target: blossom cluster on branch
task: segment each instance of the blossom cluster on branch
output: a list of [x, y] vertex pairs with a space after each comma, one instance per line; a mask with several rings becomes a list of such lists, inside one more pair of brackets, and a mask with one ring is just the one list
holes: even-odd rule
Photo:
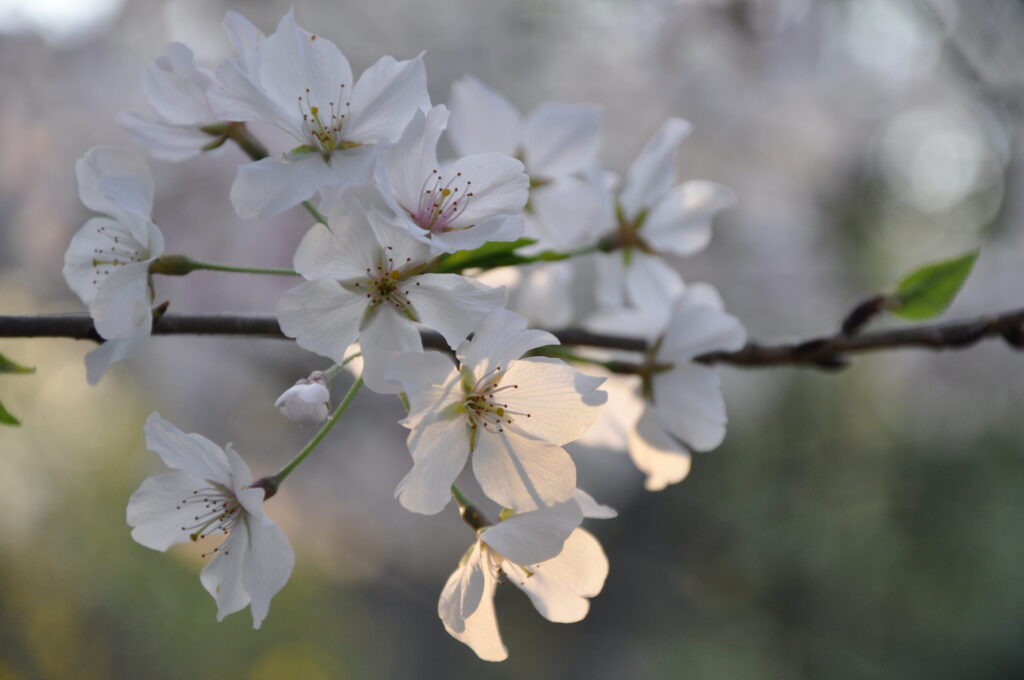
[[[598, 429], [617, 429], [651, 491], [681, 481], [689, 470], [691, 452], [715, 449], [725, 436], [726, 413], [717, 374], [697, 357], [743, 348], [747, 333], [709, 284], [686, 284], [664, 256], [691, 256], [708, 246], [714, 214], [734, 203], [731, 190], [709, 181], [678, 182], [675, 157], [690, 124], [673, 117], [657, 130], [621, 179], [600, 166], [601, 111], [592, 105], [542, 104], [523, 115], [503, 96], [469, 75], [454, 84], [448, 106], [429, 101], [423, 53], [407, 61], [384, 56], [355, 79], [345, 55], [328, 39], [301, 29], [289, 12], [269, 36], [232, 11], [223, 24], [237, 55], [209, 70], [197, 65], [188, 46], [172, 43], [148, 67], [142, 82], [152, 113], [123, 113], [118, 119], [154, 158], [177, 162], [234, 142], [252, 159], [239, 167], [229, 196], [240, 218], [265, 218], [302, 204], [315, 219], [293, 256], [294, 271], [216, 265], [164, 252], [163, 236], [152, 218], [154, 184], [145, 162], [133, 151], [111, 147], [92, 148], [76, 165], [81, 201], [96, 214], [72, 239], [65, 258], [64, 278], [87, 307], [104, 342], [85, 359], [90, 383], [145, 342], [168, 303], [159, 304], [154, 277], [207, 269], [301, 277], [275, 305], [281, 329], [300, 346], [333, 362], [284, 392], [274, 406], [299, 425], [322, 425], [314, 438], [280, 472], [255, 480], [237, 452], [178, 429], [154, 413], [145, 426], [147, 445], [175, 472], [146, 479], [129, 501], [128, 518], [136, 542], [158, 550], [220, 534], [228, 537], [210, 552], [200, 580], [216, 601], [219, 618], [248, 606], [258, 628], [295, 563], [288, 540], [261, 507], [339, 420], [362, 386], [403, 399], [412, 465], [394, 492], [402, 506], [415, 513], [438, 514], [454, 499], [477, 536], [441, 592], [438, 613], [448, 632], [487, 660], [505, 659], [491, 598], [503, 578], [524, 591], [544, 618], [562, 623], [581, 620], [604, 583], [609, 564], [596, 538], [580, 527], [583, 519], [616, 515], [577, 487], [575, 462], [565, 447]], [[643, 338], [650, 351], [577, 353], [534, 325], [571, 325]], [[493, 522], [453, 484], [469, 462], [483, 492], [501, 510]], [[268, 152], [245, 124], [271, 125], [293, 137], [294, 147]], [[359, 377], [341, 403], [332, 410], [329, 384], [347, 363]], [[634, 407], [606, 408], [609, 370]], [[438, 332], [450, 352], [425, 351], [420, 330]], [[438, 159], [438, 142], [446, 133], [457, 157]], [[569, 293], [582, 286], [589, 300], [580, 308]], [[599, 376], [579, 371], [567, 362], [598, 370]]]

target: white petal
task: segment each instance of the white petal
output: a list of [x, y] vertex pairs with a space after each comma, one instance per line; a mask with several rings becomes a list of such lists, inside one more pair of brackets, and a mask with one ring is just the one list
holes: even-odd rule
[[410, 511], [425, 514], [437, 514], [450, 502], [450, 487], [465, 465], [469, 452], [469, 443], [465, 416], [453, 416], [446, 420], [440, 420], [415, 428], [410, 432], [407, 443], [414, 460], [413, 468], [401, 481], [396, 489], [396, 495], [403, 506]]
[[661, 425], [653, 408], [648, 408], [638, 422], [635, 429], [630, 433], [628, 447], [629, 455], [638, 469], [646, 475], [645, 488], [650, 491], [662, 491], [666, 486], [680, 482], [688, 475], [691, 467], [691, 456], [689, 450], [680, 442], [672, 438]]
[[715, 351], [737, 351], [746, 344], [746, 332], [739, 320], [723, 311], [716, 293], [710, 286], [695, 284], [673, 305], [670, 322], [658, 354], [667, 361], [682, 362], [705, 353]]
[[429, 243], [434, 253], [449, 252], [456, 252], [460, 250], [471, 250], [493, 241], [508, 242], [520, 238], [523, 232], [523, 221], [519, 215], [499, 215], [484, 220], [469, 228], [438, 233], [432, 233], [418, 228], [410, 233], [423, 241]]
[[385, 371], [385, 379], [398, 383], [406, 393], [410, 403], [409, 415], [402, 421], [402, 425], [411, 429], [426, 423], [433, 422], [450, 414], [448, 407], [462, 399], [461, 377], [448, 356], [439, 352], [407, 352], [394, 357]]
[[725, 404], [721, 393], [719, 377], [710, 367], [694, 364], [677, 364], [670, 371], [656, 374], [653, 381], [654, 398], [657, 412], [662, 426], [689, 447], [698, 451], [706, 451], [717, 447], [724, 438], [727, 419]]
[[[527, 318], [531, 324], [556, 328], [565, 327], [571, 324], [575, 314], [573, 301], [568, 293], [573, 279], [574, 271], [571, 262], [545, 262], [505, 269], [516, 273], [518, 279], [515, 284], [509, 308]], [[487, 274], [499, 271], [491, 269]], [[493, 285], [497, 281], [486, 281]]]
[[677, 118], [669, 118], [648, 142], [629, 170], [619, 199], [628, 218], [634, 218], [642, 210], [651, 208], [676, 184], [676, 155], [681, 141], [691, 131], [691, 126], [687, 121]]
[[659, 257], [634, 250], [632, 260], [626, 271], [626, 291], [631, 302], [661, 324], [667, 324], [672, 305], [686, 287], [677, 271]]
[[551, 559], [561, 553], [566, 539], [581, 524], [583, 517], [580, 506], [573, 498], [563, 503], [529, 512], [518, 514], [487, 528], [481, 532], [480, 539], [508, 559], [518, 564], [528, 565]]
[[231, 487], [231, 468], [223, 449], [199, 434], [183, 432], [154, 412], [148, 417], [144, 429], [148, 449], [158, 454], [168, 467], [188, 473], [195, 477]]
[[128, 504], [126, 514], [127, 523], [132, 527], [131, 537], [141, 545], [156, 550], [165, 551], [172, 545], [190, 540], [190, 531], [187, 527], [194, 524], [195, 505], [184, 505], [183, 501], [189, 498], [198, 487], [207, 486], [206, 482], [186, 472], [180, 471], [147, 478], [132, 495]]
[[272, 101], [285, 112], [293, 112], [296, 119], [301, 119], [300, 96], [303, 111], [317, 105], [324, 114], [330, 110], [329, 102], [333, 102], [340, 107], [352, 98], [352, 74], [348, 61], [335, 44], [322, 36], [314, 36], [302, 29], [296, 23], [290, 10], [280, 21], [276, 31], [263, 41], [259, 63], [259, 83]]
[[546, 345], [556, 345], [560, 343], [550, 332], [533, 329], [526, 329], [526, 319], [517, 314], [501, 309], [496, 309], [487, 314], [475, 329], [473, 339], [461, 344], [457, 353], [462, 364], [471, 370], [478, 379], [499, 367], [503, 370], [507, 370], [511, 362], [519, 358], [527, 351]]
[[450, 347], [455, 348], [468, 336], [483, 317], [494, 308], [503, 307], [508, 299], [503, 288], [491, 288], [466, 277], [452, 274], [425, 274], [411, 278], [408, 282], [408, 297], [418, 317], [423, 324], [441, 333]]
[[105, 217], [95, 217], [86, 222], [74, 235], [65, 254], [65, 264], [63, 274], [68, 285], [80, 298], [86, 306], [92, 303], [99, 285], [106, 276], [101, 273], [109, 267], [96, 263], [98, 249], [107, 253], [112, 247], [121, 245], [130, 250], [141, 249], [130, 229], [121, 223]]
[[[484, 584], [479, 603], [472, 615], [463, 621], [461, 630], [457, 631], [445, 623], [446, 630], [455, 638], [470, 647], [481, 659], [489, 661], [503, 661], [509, 656], [501, 640], [493, 603], [496, 580], [487, 572], [484, 576]], [[456, 571], [449, 579], [442, 596], [450, 589], [453, 580], [460, 577]]]
[[596, 282], [595, 293], [596, 301], [600, 306], [613, 308], [625, 306], [625, 284], [627, 271], [623, 259], [623, 252], [616, 251], [608, 253], [596, 253], [588, 257], [594, 266]]
[[490, 576], [484, 567], [483, 560], [487, 558], [482, 544], [478, 540], [472, 546], [446, 584], [439, 599], [438, 614], [445, 626], [456, 632], [464, 632], [465, 622], [476, 610], [480, 604], [486, 581]]
[[422, 54], [412, 60], [398, 61], [389, 56], [383, 57], [362, 74], [352, 90], [350, 110], [342, 133], [346, 140], [363, 143], [375, 143], [381, 141], [393, 142], [399, 138], [416, 112], [430, 107]]
[[453, 114], [451, 127], [449, 132], [452, 144], [459, 155], [465, 155], [496, 151], [514, 157], [520, 144], [520, 119], [515, 107], [502, 95], [471, 76], [465, 76], [453, 84], [449, 103]]
[[247, 561], [250, 557], [250, 535], [247, 527], [239, 525], [219, 547], [213, 558], [200, 572], [200, 581], [217, 603], [217, 621], [222, 621], [224, 617], [240, 610], [250, 603], [251, 599], [245, 588], [243, 576]]
[[254, 79], [258, 79], [258, 73], [246, 74], [246, 64], [231, 60], [220, 65], [215, 72], [217, 83], [207, 91], [207, 97], [212, 109], [220, 120], [229, 121], [256, 121], [267, 122], [283, 130], [297, 139], [306, 141], [300, 125], [302, 116], [297, 116], [298, 107], [283, 109], [273, 101], [259, 88]]
[[582, 323], [583, 327], [592, 332], [600, 334], [617, 335], [646, 340], [653, 343], [664, 331], [667, 319], [658, 319], [641, 309], [634, 307], [603, 307], [596, 310], [585, 318]]
[[119, 266], [112, 266], [109, 274], [100, 282], [93, 300], [89, 307], [90, 313], [94, 320], [97, 332], [106, 339], [123, 338], [149, 334], [152, 326], [151, 300], [148, 273], [149, 262], [136, 262]]
[[[583, 374], [557, 358], [532, 357], [512, 362], [501, 379], [500, 386], [508, 388], [496, 395], [497, 402], [504, 403], [506, 412], [519, 428], [532, 435], [560, 445], [576, 440], [597, 420], [607, 399], [607, 393], [597, 389], [606, 379]], [[517, 413], [530, 415], [512, 415]]]
[[603, 519], [610, 519], [618, 516], [617, 510], [607, 505], [598, 503], [591, 495], [581, 489], [577, 488], [573, 495], [573, 499], [579, 506], [582, 512], [584, 518]]
[[562, 552], [555, 558], [530, 567], [531, 576], [519, 570], [512, 570], [519, 578], [509, 574], [510, 580], [528, 595], [538, 612], [548, 620], [561, 623], [572, 623], [583, 619], [589, 611], [589, 599], [600, 593], [608, 573], [608, 560], [597, 539], [584, 529], [577, 529], [566, 541]]
[[330, 210], [327, 215], [331, 228], [323, 224], [315, 224], [303, 238], [295, 253], [293, 263], [296, 271], [307, 279], [333, 279], [341, 281], [366, 277], [366, 270], [375, 267], [379, 262], [381, 249], [363, 211], [347, 202], [344, 208]]
[[562, 502], [570, 498], [576, 487], [576, 468], [569, 454], [561, 447], [519, 432], [512, 426], [504, 426], [502, 432], [495, 432], [492, 427], [479, 429], [473, 457], [473, 470], [485, 494], [494, 501], [504, 507], [523, 512]]
[[563, 251], [586, 246], [596, 241], [604, 229], [604, 192], [589, 181], [573, 176], [563, 176], [554, 180], [549, 184], [533, 189], [530, 194], [530, 205], [532, 209], [536, 234], [530, 235], [538, 238], [545, 247]]
[[251, 612], [253, 620], [253, 627], [258, 629], [268, 612], [271, 598], [287, 583], [294, 565], [294, 553], [286, 536], [276, 524], [267, 525], [246, 519], [246, 527], [235, 530], [247, 530], [249, 534], [248, 552], [242, 565], [241, 572], [243, 586], [251, 600]]
[[110, 366], [137, 352], [148, 336], [141, 335], [132, 337], [108, 340], [86, 355], [85, 360], [87, 379], [88, 384], [95, 385]]
[[359, 335], [359, 326], [366, 308], [366, 299], [350, 292], [333, 280], [322, 279], [306, 282], [285, 292], [277, 305], [277, 314], [282, 331], [290, 337], [295, 338], [300, 347], [328, 357], [337, 362], [341, 361], [347, 348]]
[[470, 188], [474, 196], [466, 200], [465, 208], [461, 214], [451, 222], [451, 227], [457, 227], [473, 225], [499, 214], [517, 214], [523, 207], [529, 198], [529, 180], [520, 161], [501, 153], [484, 153], [459, 158], [444, 171], [446, 176], [461, 173], [461, 178], [472, 182]]
[[206, 89], [212, 84], [210, 78], [195, 67], [192, 51], [185, 45], [176, 42], [165, 47], [161, 54], [148, 65], [143, 77], [143, 90], [151, 107], [165, 122], [177, 125], [192, 125], [209, 123], [216, 120], [206, 98]]
[[151, 121], [132, 113], [124, 112], [117, 115], [117, 123], [125, 128], [154, 158], [171, 162], [178, 162], [186, 160], [202, 152], [202, 147], [212, 141], [213, 137], [203, 132], [195, 125], [180, 126]]
[[416, 211], [425, 186], [433, 171], [440, 170], [436, 154], [436, 148], [439, 138], [447, 123], [448, 113], [444, 106], [438, 105], [426, 113], [417, 110], [412, 114], [411, 119], [398, 141], [392, 146], [382, 152], [387, 183], [403, 210]]
[[721, 185], [705, 181], [691, 181], [674, 188], [656, 204], [645, 221], [640, 232], [645, 242], [657, 250], [683, 256], [692, 255], [706, 248], [711, 238], [711, 222], [716, 213], [735, 204], [735, 194], [729, 189]]
[[599, 107], [588, 105], [568, 105], [556, 103], [546, 103], [533, 108], [526, 117], [523, 134], [524, 161], [531, 175], [548, 178], [582, 171], [596, 162], [601, 142], [601, 112]]
[[242, 63], [247, 65], [256, 63], [257, 55], [265, 38], [264, 34], [244, 16], [237, 11], [229, 10], [226, 14], [223, 24], [224, 29], [232, 45], [238, 53]]
[[91, 210], [108, 214], [123, 222], [122, 216], [127, 211], [146, 218], [151, 214], [153, 202], [153, 180], [145, 161], [135, 152], [121, 148], [109, 146], [99, 146], [91, 149], [76, 163], [76, 174], [81, 202]]
[[328, 415], [328, 403], [330, 399], [330, 391], [321, 383], [306, 383], [294, 385], [281, 394], [275, 402], [275, 407], [287, 418], [300, 425], [316, 425], [324, 422]]
[[422, 352], [422, 341], [418, 330], [413, 321], [396, 310], [394, 306], [384, 303], [373, 312], [360, 330], [359, 336], [364, 364], [363, 377], [367, 386], [375, 392], [386, 394], [396, 394], [402, 390], [400, 384], [387, 379], [386, 374], [389, 363], [399, 354], [406, 352]]

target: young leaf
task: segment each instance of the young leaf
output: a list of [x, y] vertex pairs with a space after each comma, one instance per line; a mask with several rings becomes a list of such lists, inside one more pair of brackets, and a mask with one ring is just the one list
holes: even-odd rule
[[2, 354], [0, 354], [0, 373], [30, 374], [35, 372], [36, 368], [22, 366], [10, 360]]
[[890, 298], [892, 312], [901, 317], [912, 320], [923, 320], [939, 315], [947, 309], [969, 275], [978, 256], [978, 251], [974, 250], [956, 257], [928, 264], [910, 273], [899, 284], [895, 292]]
[[0, 403], [0, 424], [14, 426], [18, 426], [21, 424], [19, 420], [6, 410], [6, 409], [2, 403]]

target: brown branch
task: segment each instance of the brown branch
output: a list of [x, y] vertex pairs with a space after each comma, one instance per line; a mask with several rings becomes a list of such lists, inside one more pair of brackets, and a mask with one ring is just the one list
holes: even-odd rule
[[[752, 341], [736, 352], [714, 352], [698, 357], [698, 361], [708, 364], [724, 364], [745, 367], [764, 367], [790, 365], [832, 370], [843, 368], [849, 363], [849, 355], [894, 349], [913, 348], [936, 350], [963, 349], [987, 338], [1002, 338], [1016, 348], [1024, 347], [1024, 309], [974, 319], [877, 331], [850, 336], [839, 333], [803, 341], [770, 345]], [[208, 314], [199, 315], [165, 314], [154, 321], [153, 334], [158, 335], [222, 335], [286, 339], [274, 315]], [[100, 338], [88, 314], [55, 314], [51, 315], [0, 316], [0, 337], [59, 337], [100, 342]], [[591, 333], [581, 329], [572, 328], [552, 331], [564, 345], [583, 346], [641, 352], [646, 349], [646, 342], [637, 339]], [[433, 349], [447, 349], [445, 342], [436, 332], [423, 332], [424, 346]]]

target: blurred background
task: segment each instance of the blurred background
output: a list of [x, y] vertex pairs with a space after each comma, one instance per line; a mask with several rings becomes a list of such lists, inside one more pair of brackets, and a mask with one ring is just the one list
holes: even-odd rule
[[[1014, 678], [1024, 676], [1024, 460], [1024, 360], [997, 341], [948, 355], [909, 352], [863, 357], [841, 375], [790, 369], [722, 371], [732, 425], [722, 448], [697, 457], [688, 480], [651, 495], [621, 450], [576, 449], [582, 487], [621, 510], [619, 519], [590, 525], [611, 558], [611, 573], [587, 620], [571, 626], [547, 623], [514, 588], [499, 588], [498, 612], [511, 660], [490, 666], [446, 634], [436, 615], [436, 596], [473, 536], [452, 507], [432, 518], [407, 514], [391, 495], [409, 465], [399, 402], [364, 392], [339, 427], [267, 506], [297, 547], [298, 565], [261, 630], [253, 632], [247, 610], [216, 624], [214, 602], [199, 585], [200, 550], [188, 546], [157, 554], [132, 542], [123, 516], [127, 498], [144, 477], [162, 468], [144, 446], [141, 426], [150, 411], [223, 444], [231, 440], [259, 475], [274, 471], [311, 436], [276, 415], [272, 400], [298, 377], [325, 364], [293, 345], [269, 340], [158, 338], [91, 389], [81, 359], [91, 347], [71, 340], [1, 341], [0, 352], [39, 369], [33, 376], [0, 376], [0, 399], [25, 425], [0, 430], [0, 678], [781, 678]], [[1024, 253], [1020, 125], [1024, 100], [1024, 3], [1014, 0], [768, 0], [294, 1], [298, 22], [337, 42], [358, 72], [386, 53], [405, 59], [425, 48], [432, 98], [443, 103], [455, 78], [471, 72], [525, 108], [544, 101], [593, 102], [606, 108], [604, 162], [621, 172], [665, 116], [681, 115], [696, 125], [683, 147], [682, 175], [720, 181], [736, 190], [741, 204], [719, 218], [709, 251], [677, 263], [687, 281], [710, 280], [757, 339], [778, 340], [831, 331], [850, 307], [920, 263], [982, 246], [975, 272], [947, 317], [962, 317], [1020, 307]], [[148, 111], [139, 84], [144, 67], [171, 40], [186, 42], [204, 64], [229, 56], [220, 23], [227, 8], [240, 10], [268, 33], [292, 3], [282, 0], [0, 0], [0, 314], [82, 310], [60, 275], [68, 238], [89, 217], [78, 201], [73, 162], [94, 144], [133, 145], [113, 121], [120, 110]], [[156, 217], [172, 252], [240, 264], [285, 267], [310, 220], [299, 208], [267, 221], [241, 222], [226, 197], [241, 153], [226, 149], [179, 165], [151, 163], [157, 182]], [[156, 284], [173, 311], [271, 311], [287, 281], [203, 272]]]

